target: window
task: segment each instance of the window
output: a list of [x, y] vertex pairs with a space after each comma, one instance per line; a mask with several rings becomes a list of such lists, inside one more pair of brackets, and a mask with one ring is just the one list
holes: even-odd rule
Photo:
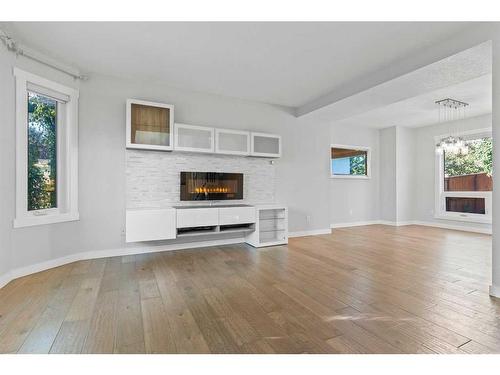
[[491, 130], [482, 130], [462, 134], [468, 149], [468, 153], [460, 154], [448, 152], [437, 153], [436, 160], [437, 173], [436, 182], [436, 217], [443, 219], [491, 223], [492, 175], [492, 145]]
[[34, 92], [28, 91], [28, 97], [27, 101], [28, 111], [28, 162], [27, 169], [28, 177], [27, 182], [28, 194], [27, 199], [28, 211], [57, 208], [57, 101], [46, 96]]
[[78, 91], [15, 68], [14, 73], [16, 80], [16, 216], [13, 227], [19, 227], [55, 223], [65, 221], [78, 220], [78, 199], [77, 195], [78, 183], [78, 144], [77, 131]]
[[332, 178], [369, 178], [370, 174], [370, 149], [367, 147], [333, 145], [332, 145], [331, 144], [330, 159], [331, 163], [330, 168]]

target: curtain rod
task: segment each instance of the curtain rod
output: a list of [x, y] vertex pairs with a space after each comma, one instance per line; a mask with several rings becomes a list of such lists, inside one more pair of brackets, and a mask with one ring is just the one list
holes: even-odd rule
[[88, 76], [82, 75], [78, 75], [66, 70], [40, 58], [33, 55], [19, 47], [17, 42], [9, 36], [2, 30], [0, 30], [0, 40], [4, 43], [8, 50], [16, 54], [16, 57], [20, 55], [25, 57], [56, 70], [70, 76], [76, 80], [80, 80], [84, 81], [88, 79]]

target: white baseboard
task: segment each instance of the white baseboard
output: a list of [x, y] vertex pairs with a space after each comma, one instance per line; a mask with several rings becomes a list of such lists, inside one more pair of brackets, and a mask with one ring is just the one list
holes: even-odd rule
[[491, 285], [490, 284], [489, 291], [490, 296], [497, 297], [495, 298], [500, 298], [500, 288], [499, 286]]
[[491, 234], [492, 232], [490, 228], [480, 228], [471, 226], [461, 225], [456, 225], [444, 223], [431, 222], [425, 221], [397, 221], [375, 220], [373, 221], [363, 221], [348, 223], [337, 223], [331, 224], [331, 228], [341, 228], [361, 226], [379, 224], [384, 225], [395, 226], [418, 225], [424, 226], [435, 227], [445, 229], [455, 230], [478, 233], [487, 234]]
[[462, 231], [477, 233], [488, 234], [492, 235], [492, 229], [490, 228], [481, 228], [470, 226], [453, 225], [453, 224], [442, 223], [422, 221], [413, 221], [415, 222], [411, 222], [415, 225], [419, 225], [439, 228], [446, 229]]
[[333, 229], [338, 228], [354, 227], [359, 226], [373, 225], [376, 224], [381, 224], [381, 220], [373, 220], [371, 221], [362, 221], [343, 223], [332, 223], [329, 227]]
[[16, 278], [14, 277], [12, 277], [10, 272], [7, 272], [7, 273], [1, 276], [0, 277], [0, 289], [6, 285], [7, 284], [14, 279]]
[[298, 237], [310, 236], [326, 234], [331, 234], [331, 229], [329, 228], [325, 228], [327, 229], [323, 229], [304, 231], [290, 232], [288, 236], [289, 238]]
[[149, 253], [178, 250], [232, 244], [244, 242], [244, 238], [230, 238], [228, 239], [223, 239], [207, 241], [193, 242], [182, 243], [144, 246], [130, 246], [121, 248], [84, 252], [78, 253], [31, 265], [14, 269], [0, 277], [0, 289], [11, 281], [18, 278], [70, 263], [82, 260], [95, 259], [110, 257], [131, 255]]

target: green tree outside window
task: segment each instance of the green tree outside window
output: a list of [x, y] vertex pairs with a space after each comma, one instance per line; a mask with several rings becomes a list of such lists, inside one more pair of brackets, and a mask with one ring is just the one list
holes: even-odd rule
[[51, 98], [32, 92], [28, 92], [28, 203], [28, 211], [57, 207], [57, 193], [56, 189], [57, 171], [57, 131], [56, 127], [57, 111], [57, 102]]
[[467, 141], [468, 149], [468, 153], [464, 155], [458, 154], [446, 153], [444, 159], [444, 165], [445, 175], [448, 177], [481, 173], [485, 173], [489, 176], [491, 176], [493, 171], [493, 162], [492, 139], [488, 137]]

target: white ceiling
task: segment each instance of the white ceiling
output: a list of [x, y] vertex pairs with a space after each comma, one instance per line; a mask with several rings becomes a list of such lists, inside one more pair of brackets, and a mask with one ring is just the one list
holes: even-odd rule
[[447, 98], [451, 98], [469, 103], [467, 110], [467, 117], [473, 117], [486, 114], [491, 113], [492, 109], [492, 74], [488, 74], [463, 82], [403, 100], [381, 107], [338, 121], [337, 124], [378, 128], [382, 128], [394, 126], [417, 127], [434, 124], [438, 122], [438, 109], [435, 101]]
[[84, 73], [97, 73], [166, 84], [180, 88], [294, 107], [300, 107], [357, 79], [387, 67], [393, 62], [412, 55], [427, 47], [445, 40], [473, 25], [469, 23], [444, 22], [440, 23], [417, 22], [401, 23], [343, 23], [339, 22], [325, 23], [104, 23], [15, 23], [0, 24], [13, 37], [23, 44], [78, 69]]

